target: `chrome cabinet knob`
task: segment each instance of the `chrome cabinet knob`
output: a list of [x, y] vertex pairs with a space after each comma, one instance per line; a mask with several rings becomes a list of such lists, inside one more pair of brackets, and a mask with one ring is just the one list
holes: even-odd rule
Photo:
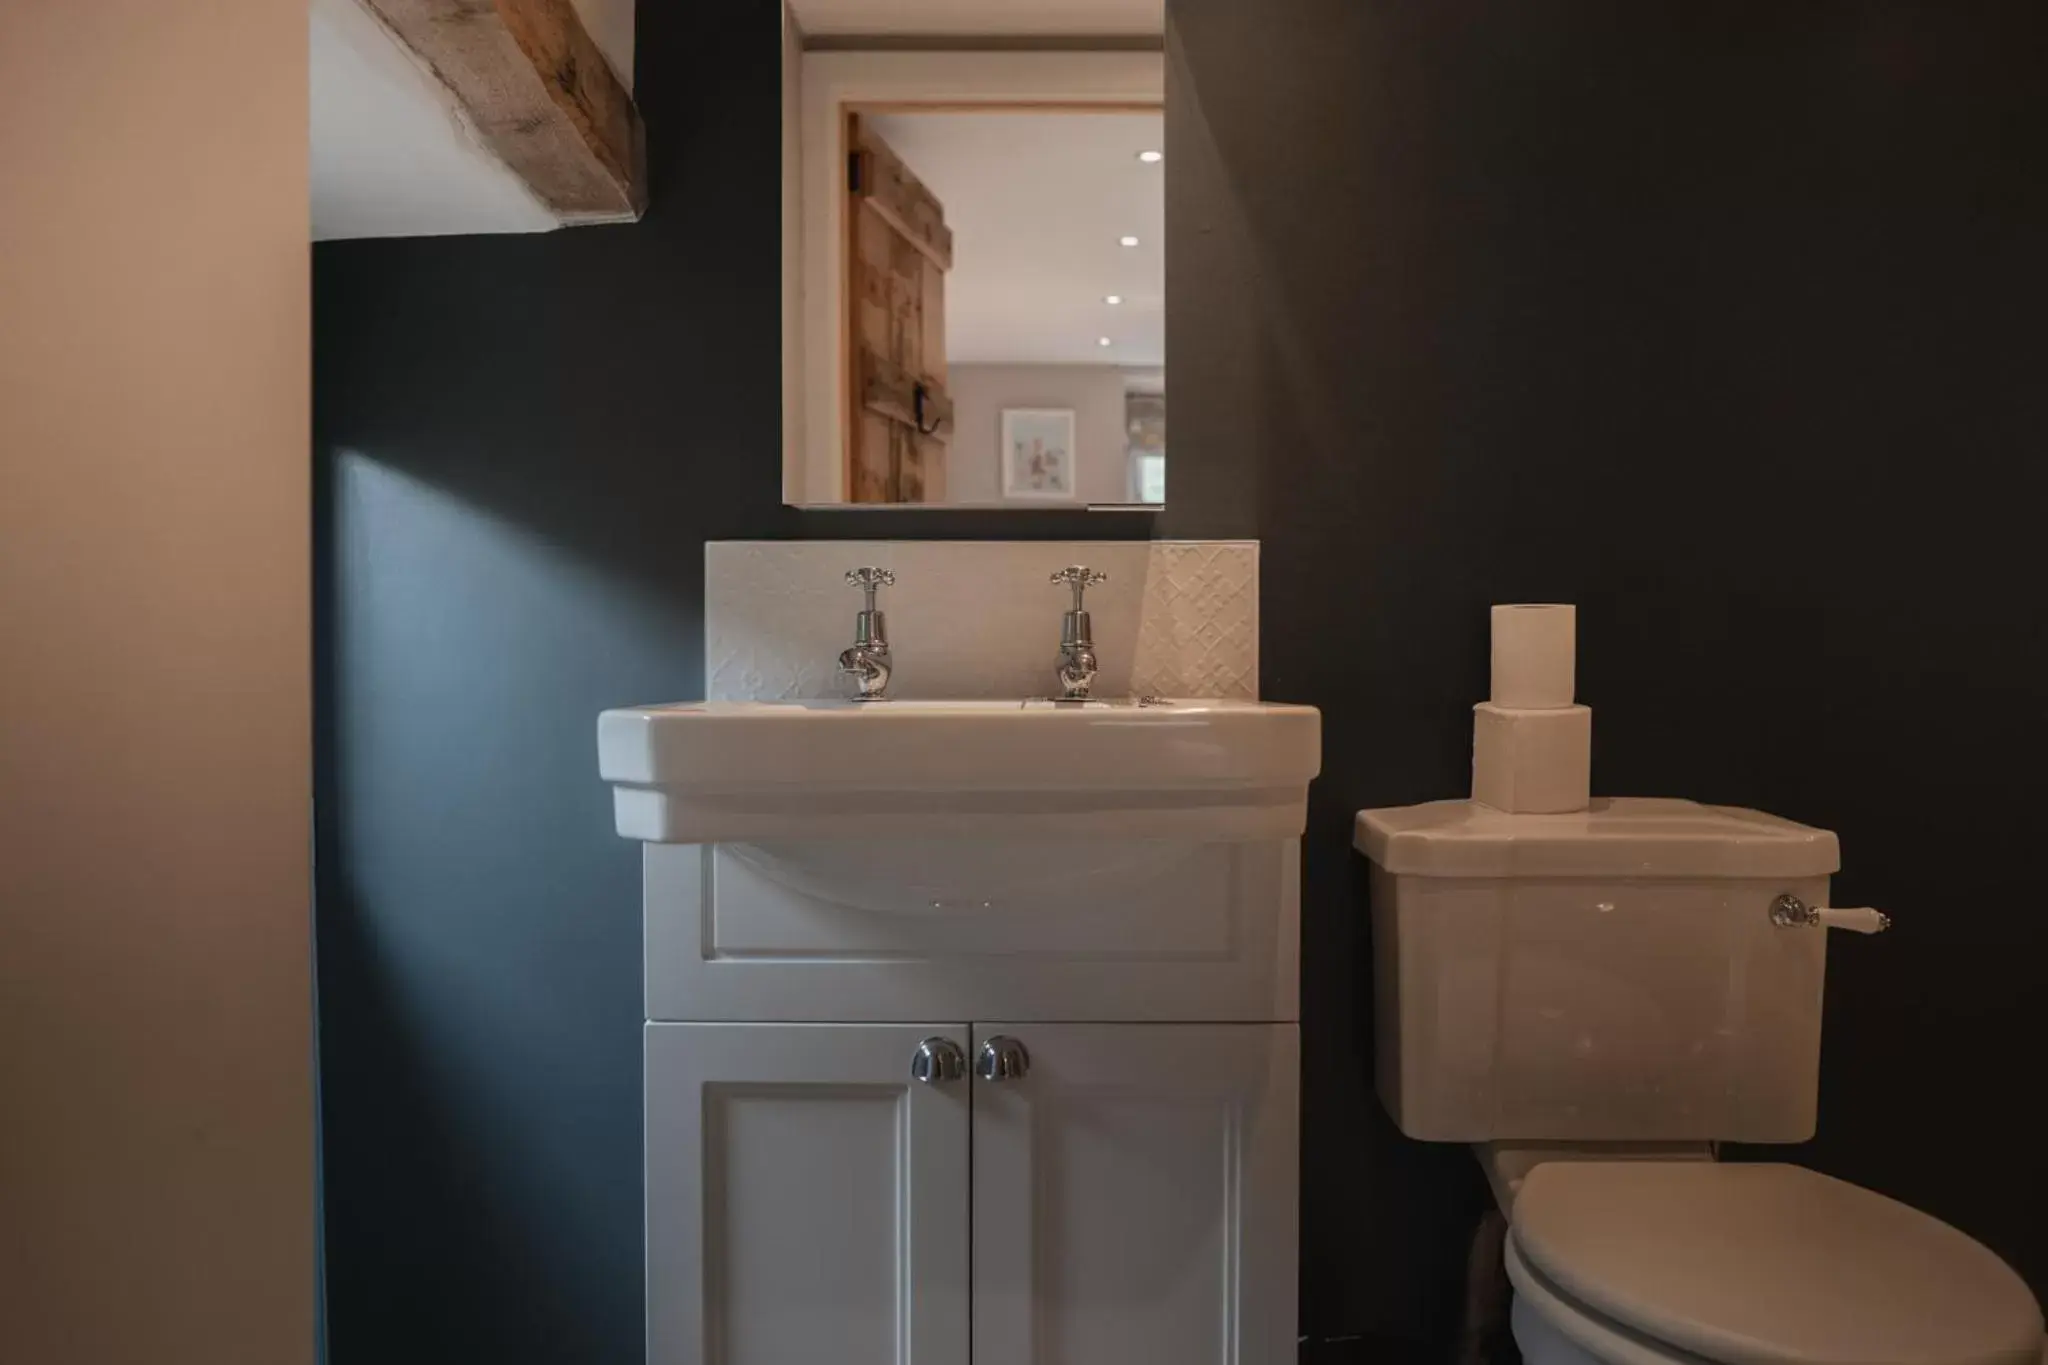
[[998, 1082], [1024, 1079], [1030, 1068], [1030, 1054], [1021, 1042], [1011, 1037], [999, 1035], [984, 1041], [977, 1053], [976, 1073], [983, 1081]]
[[912, 1079], [927, 1085], [955, 1082], [964, 1078], [967, 1070], [966, 1058], [962, 1049], [950, 1039], [940, 1036], [923, 1039], [914, 1053], [911, 1069]]

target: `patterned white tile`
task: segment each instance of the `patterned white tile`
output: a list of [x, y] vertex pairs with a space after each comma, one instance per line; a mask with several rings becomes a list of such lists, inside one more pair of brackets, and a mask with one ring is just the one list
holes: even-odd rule
[[709, 543], [706, 548], [706, 697], [716, 700], [820, 698], [846, 694], [835, 672], [837, 654], [850, 643], [860, 594], [843, 583], [844, 570], [864, 564], [890, 568], [899, 580], [882, 594], [896, 666], [891, 695], [907, 698], [1031, 696], [1051, 692], [1066, 590], [1048, 582], [1054, 569], [1082, 562], [1111, 576], [1088, 594], [1101, 670], [1097, 695], [1254, 698], [1258, 679], [1258, 548], [1255, 542], [1100, 542], [783, 541]]

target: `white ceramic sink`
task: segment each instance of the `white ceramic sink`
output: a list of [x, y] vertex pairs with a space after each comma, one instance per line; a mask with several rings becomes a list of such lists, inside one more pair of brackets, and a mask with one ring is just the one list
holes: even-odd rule
[[1178, 700], [1155, 704], [958, 701], [695, 703], [610, 710], [599, 721], [600, 775], [614, 786], [618, 833], [649, 842], [698, 843], [867, 837], [1030, 838], [1291, 838], [1303, 830], [1307, 784], [1320, 770], [1320, 714], [1311, 707], [1234, 701]]

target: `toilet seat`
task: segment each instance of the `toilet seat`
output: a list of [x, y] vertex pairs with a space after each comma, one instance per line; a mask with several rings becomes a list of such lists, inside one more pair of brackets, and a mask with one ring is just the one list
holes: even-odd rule
[[1654, 1342], [1570, 1300], [1529, 1268], [1510, 1235], [1504, 1247], [1504, 1265], [1515, 1295], [1512, 1310], [1515, 1338], [1525, 1360], [1533, 1365], [1592, 1362], [1598, 1365], [1705, 1365], [1701, 1358]]
[[1564, 1338], [1612, 1365], [1653, 1365], [1702, 1360], [1724, 1365], [2036, 1365], [2042, 1358], [2042, 1314], [2023, 1281], [1992, 1252], [1929, 1215], [1859, 1187], [1794, 1166], [1671, 1162], [1553, 1162], [1537, 1166], [1524, 1181], [1514, 1204], [1507, 1269], [1525, 1305]]

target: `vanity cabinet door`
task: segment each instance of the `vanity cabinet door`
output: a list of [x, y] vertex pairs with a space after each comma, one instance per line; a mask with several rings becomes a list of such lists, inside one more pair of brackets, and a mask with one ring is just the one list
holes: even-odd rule
[[1135, 1361], [1171, 1361], [1179, 1365], [1281, 1365], [1296, 1358], [1298, 1029], [1293, 1025], [1067, 1025], [976, 1025], [974, 1120], [974, 1365], [1126, 1365]]
[[[966, 1365], [968, 1360], [969, 1082], [964, 1068], [944, 1075], [947, 1057], [964, 1064], [968, 1032], [962, 1025], [648, 1024], [645, 1030], [648, 1365], [774, 1365], [829, 1361], [837, 1365]], [[913, 1078], [920, 1045], [938, 1039], [931, 1051], [930, 1082]]]

